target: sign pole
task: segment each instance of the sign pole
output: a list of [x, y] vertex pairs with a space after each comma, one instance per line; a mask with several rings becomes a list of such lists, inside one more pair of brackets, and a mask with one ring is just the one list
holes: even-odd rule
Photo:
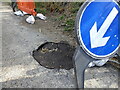
[[79, 45], [76, 49], [75, 53], [73, 57], [74, 62], [75, 66], [75, 73], [77, 85], [77, 88], [84, 88], [84, 74], [87, 67], [90, 62], [94, 60], [94, 59], [90, 57], [82, 50], [80, 46]]

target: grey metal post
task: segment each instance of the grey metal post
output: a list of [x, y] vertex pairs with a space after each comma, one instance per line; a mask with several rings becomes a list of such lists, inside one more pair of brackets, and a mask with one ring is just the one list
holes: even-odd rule
[[84, 76], [85, 70], [90, 62], [94, 60], [94, 59], [88, 56], [80, 47], [79, 45], [76, 49], [75, 53], [73, 57], [75, 68], [75, 73], [77, 85], [77, 88], [84, 88]]

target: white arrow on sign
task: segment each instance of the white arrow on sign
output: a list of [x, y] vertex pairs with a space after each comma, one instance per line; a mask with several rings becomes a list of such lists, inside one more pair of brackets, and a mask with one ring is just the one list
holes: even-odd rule
[[103, 37], [107, 31], [113, 21], [117, 15], [118, 14], [118, 10], [114, 7], [110, 13], [107, 17], [106, 19], [98, 31], [97, 30], [97, 23], [96, 21], [90, 31], [90, 36], [91, 44], [91, 48], [95, 48], [103, 46], [105, 46], [110, 38], [110, 36], [108, 37], [104, 37], [103, 39]]

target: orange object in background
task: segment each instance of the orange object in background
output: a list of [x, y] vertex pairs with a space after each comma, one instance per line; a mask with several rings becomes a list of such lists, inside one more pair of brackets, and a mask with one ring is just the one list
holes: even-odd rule
[[35, 4], [34, 0], [17, 0], [18, 9], [20, 9], [20, 10], [32, 15], [36, 16], [37, 12], [35, 10], [36, 6], [35, 8]]

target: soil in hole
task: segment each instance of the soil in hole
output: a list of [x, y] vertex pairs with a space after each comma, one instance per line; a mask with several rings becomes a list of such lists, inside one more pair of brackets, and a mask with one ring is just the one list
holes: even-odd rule
[[68, 70], [72, 68], [73, 68], [73, 62], [72, 60], [75, 49], [75, 47], [70, 45], [66, 42], [63, 41], [58, 43], [51, 42], [47, 42], [38, 47], [38, 49], [33, 51], [33, 56], [36, 61], [42, 66], [50, 69], [64, 69]]

